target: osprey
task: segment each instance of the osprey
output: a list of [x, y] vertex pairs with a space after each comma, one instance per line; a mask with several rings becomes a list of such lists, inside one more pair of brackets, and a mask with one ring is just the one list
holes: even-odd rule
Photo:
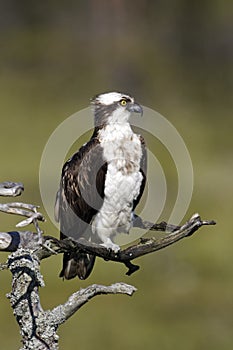
[[[60, 223], [60, 239], [69, 237], [76, 240], [82, 237], [93, 242], [100, 244], [117, 253], [121, 248], [111, 240], [119, 233], [128, 233], [136, 217], [134, 211], [141, 198], [146, 183], [146, 151], [143, 137], [133, 132], [129, 122], [130, 114], [135, 113], [142, 115], [142, 107], [134, 101], [134, 98], [127, 94], [116, 92], [108, 92], [96, 96], [90, 101], [94, 111], [94, 131], [90, 140], [79, 149], [63, 166], [61, 178], [60, 188], [57, 194], [55, 209], [55, 217]], [[63, 266], [60, 276], [69, 279], [77, 276], [81, 279], [87, 278], [92, 271], [96, 256], [78, 251], [74, 253], [65, 253], [63, 259]]]

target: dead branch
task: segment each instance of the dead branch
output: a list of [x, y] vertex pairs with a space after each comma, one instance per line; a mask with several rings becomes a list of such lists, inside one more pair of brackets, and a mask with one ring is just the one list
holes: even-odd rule
[[85, 304], [92, 298], [98, 295], [105, 294], [125, 294], [131, 296], [136, 290], [136, 288], [130, 285], [123, 283], [116, 283], [110, 286], [106, 286], [95, 284], [90, 286], [75, 293], [69, 298], [67, 302], [54, 308], [50, 313], [52, 317], [52, 319], [56, 319], [57, 324], [62, 324], [70, 317], [81, 307]]
[[[47, 258], [55, 254], [76, 251], [90, 253], [104, 259], [122, 263], [128, 267], [127, 276], [139, 269], [139, 266], [132, 264], [131, 260], [164, 248], [182, 239], [191, 235], [204, 225], [214, 225], [215, 221], [203, 221], [198, 214], [193, 215], [190, 220], [180, 227], [163, 222], [156, 224], [144, 221], [138, 216], [133, 226], [152, 231], [162, 231], [166, 234], [161, 238], [143, 238], [136, 244], [116, 253], [100, 245], [88, 242], [83, 239], [76, 241], [69, 239], [59, 240], [51, 236], [42, 236], [42, 231], [39, 226], [39, 221], [44, 221], [43, 215], [37, 211], [38, 207], [33, 205], [15, 202], [17, 203], [0, 204], [0, 211], [7, 213], [20, 215], [27, 218], [16, 225], [20, 227], [33, 223], [36, 232], [26, 231], [20, 231], [0, 232], [0, 251], [14, 252], [8, 258], [7, 265], [0, 266], [0, 270], [7, 267], [11, 272], [13, 277], [12, 284], [12, 291], [8, 294], [14, 314], [21, 330], [23, 346], [22, 350], [37, 349], [41, 350], [48, 349], [54, 350], [58, 349], [58, 341], [57, 328], [82, 307], [85, 303], [96, 295], [105, 294], [122, 294], [131, 295], [136, 291], [135, 287], [122, 283], [117, 283], [110, 286], [93, 285], [76, 292], [63, 304], [56, 307], [52, 310], [44, 311], [40, 304], [39, 288], [44, 286], [43, 278], [40, 272], [40, 260]], [[15, 196], [21, 194], [24, 185], [10, 182], [0, 183], [0, 195]]]
[[[204, 225], [216, 225], [213, 220], [209, 221], [201, 220], [200, 214], [194, 214], [184, 225], [180, 226], [169, 225], [164, 222], [155, 225], [150, 223], [149, 228], [153, 231], [158, 230], [167, 232], [167, 227], [170, 232], [161, 238], [150, 237], [152, 238], [143, 238], [136, 244], [120, 251], [116, 253], [100, 245], [81, 239], [74, 241], [71, 239], [59, 240], [51, 236], [44, 236], [42, 241], [44, 243], [37, 248], [37, 256], [41, 259], [47, 258], [54, 254], [76, 251], [77, 250], [93, 254], [105, 260], [109, 260], [117, 262], [124, 263], [128, 269], [126, 274], [130, 275], [139, 269], [139, 266], [132, 264], [131, 261], [139, 257], [162, 249], [177, 242], [182, 239], [190, 236]], [[15, 231], [14, 232], [0, 233], [0, 250], [13, 251], [20, 247], [26, 247], [33, 242], [33, 247], [38, 239], [35, 233]], [[136, 227], [145, 228], [144, 222], [141, 219], [141, 226]]]
[[63, 323], [77, 311], [87, 302], [92, 298], [101, 294], [121, 294], [132, 295], [137, 289], [125, 283], [117, 283], [110, 286], [97, 285], [97, 284], [90, 286], [75, 293], [63, 304], [56, 307], [52, 310], [44, 311], [40, 305], [39, 288], [44, 286], [43, 278], [40, 272], [40, 267], [39, 260], [32, 250], [20, 248], [8, 257], [8, 266], [13, 276], [12, 287], [12, 291], [8, 295], [17, 321], [20, 327], [21, 331], [23, 346], [21, 350], [36, 349], [42, 350], [45, 349], [58, 349], [58, 336], [56, 332], [58, 327]]
[[[105, 294], [121, 294], [132, 295], [136, 289], [132, 286], [122, 283], [117, 283], [111, 286], [93, 285], [74, 293], [64, 304], [56, 307], [51, 311], [50, 310], [44, 311], [40, 303], [39, 288], [44, 286], [43, 276], [40, 273], [40, 251], [46, 251], [49, 256], [55, 253], [48, 245], [45, 239], [42, 240], [42, 232], [39, 227], [38, 220], [43, 220], [43, 216], [37, 212], [37, 207], [29, 204], [17, 203], [12, 203], [5, 205], [1, 205], [0, 210], [7, 213], [20, 215], [28, 217], [17, 226], [25, 226], [26, 224], [33, 223], [36, 229], [36, 233], [28, 231], [22, 231], [0, 232], [0, 250], [5, 251], [14, 252], [8, 256], [7, 264], [3, 264], [0, 269], [8, 267], [12, 274], [12, 291], [7, 296], [10, 300], [13, 311], [20, 328], [23, 346], [21, 350], [37, 349], [42, 350], [49, 349], [54, 350], [58, 350], [58, 341], [57, 328], [82, 307], [85, 303], [96, 295]], [[15, 196], [22, 187], [15, 183], [7, 183], [8, 189], [7, 195]], [[0, 184], [0, 194], [5, 194], [6, 185]]]
[[9, 196], [13, 197], [21, 195], [24, 189], [24, 187], [22, 183], [18, 183], [12, 182], [6, 181], [8, 182], [4, 182], [0, 183], [0, 196]]
[[[173, 231], [161, 238], [143, 238], [136, 244], [125, 249], [121, 250], [117, 253], [107, 249], [103, 246], [86, 241], [83, 239], [79, 239], [76, 243], [70, 239], [66, 239], [61, 241], [55, 240], [51, 237], [44, 237], [45, 242], [48, 241], [45, 245], [49, 243], [53, 251], [57, 253], [64, 252], [69, 252], [73, 250], [78, 250], [93, 254], [104, 259], [122, 263], [124, 263], [128, 269], [126, 274], [130, 275], [139, 269], [139, 266], [131, 263], [131, 261], [137, 258], [164, 248], [182, 239], [191, 235], [204, 225], [215, 225], [215, 221], [203, 221], [199, 215], [200, 214], [194, 214], [189, 221], [187, 221], [184, 225], [180, 226], [169, 225], [164, 222], [156, 224], [156, 228], [159, 228], [160, 231], [165, 231], [167, 227], [172, 228]], [[46, 252], [42, 251], [41, 258], [49, 256]], [[151, 225], [150, 224], [151, 230], [155, 231], [155, 225]]]

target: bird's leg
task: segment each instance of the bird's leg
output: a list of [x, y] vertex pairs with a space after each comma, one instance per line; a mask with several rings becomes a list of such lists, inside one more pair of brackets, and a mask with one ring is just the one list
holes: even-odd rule
[[110, 250], [114, 251], [114, 253], [116, 253], [120, 251], [120, 247], [116, 244], [113, 243], [110, 238], [105, 236], [106, 235], [99, 235], [99, 236], [103, 243], [99, 244], [102, 246]]

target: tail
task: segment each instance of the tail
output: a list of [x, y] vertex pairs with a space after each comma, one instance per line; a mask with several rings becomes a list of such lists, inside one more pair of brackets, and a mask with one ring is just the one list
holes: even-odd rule
[[62, 277], [68, 280], [73, 278], [77, 276], [82, 280], [86, 279], [90, 274], [94, 266], [95, 260], [95, 256], [93, 255], [88, 254], [84, 253], [76, 253], [68, 254], [70, 253], [65, 253], [63, 257], [63, 267], [61, 272], [60, 273], [59, 277]]

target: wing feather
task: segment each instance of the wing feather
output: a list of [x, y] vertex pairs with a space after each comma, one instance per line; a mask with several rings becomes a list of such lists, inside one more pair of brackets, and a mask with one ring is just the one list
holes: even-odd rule
[[100, 208], [103, 202], [105, 179], [107, 167], [102, 156], [103, 151], [97, 138], [93, 138], [88, 143], [81, 147], [79, 151], [69, 160], [63, 165], [60, 193], [60, 198], [59, 213], [61, 229], [61, 238], [68, 237], [75, 239], [82, 237], [87, 229], [93, 218]]
[[[103, 162], [102, 149], [97, 138], [92, 138], [88, 143], [81, 147], [79, 151], [69, 160], [63, 166], [60, 189], [57, 195], [55, 207], [55, 216], [60, 222], [60, 239], [70, 237], [76, 240], [81, 237], [83, 237], [88, 240], [93, 236], [90, 225], [93, 218], [100, 208], [103, 202], [105, 179], [107, 165]], [[77, 276], [81, 279], [86, 279], [90, 274], [93, 268], [95, 260], [95, 256], [90, 254], [75, 252], [73, 253], [65, 253], [63, 257], [63, 267], [60, 276], [69, 279], [73, 278]]]

